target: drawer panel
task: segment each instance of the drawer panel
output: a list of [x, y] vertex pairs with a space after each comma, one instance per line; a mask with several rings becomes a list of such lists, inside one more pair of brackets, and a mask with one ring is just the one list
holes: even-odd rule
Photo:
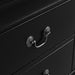
[[73, 71], [75, 68], [75, 48], [74, 50], [74, 56], [73, 67]]
[[73, 57], [73, 61], [72, 70], [75, 70], [75, 36], [74, 39], [74, 52], [73, 50], [74, 54]]
[[[55, 53], [51, 55], [52, 54], [50, 54], [44, 58], [38, 63], [36, 64], [27, 71], [20, 73], [14, 74], [16, 75], [48, 75], [48, 73], [47, 68], [49, 71], [49, 75], [68, 75], [71, 71], [72, 58], [73, 46], [73, 40], [69, 40], [71, 41], [66, 42], [64, 47], [59, 50]], [[46, 74], [45, 73], [46, 70]]]
[[[73, 34], [75, 25], [74, 25], [75, 23], [74, 18], [75, 20], [75, 16], [74, 13], [75, 15], [74, 6], [75, 4], [72, 3], [74, 3], [73, 1], [71, 2], [66, 4], [51, 11], [49, 11], [42, 15], [26, 23], [22, 23], [20, 27], [14, 28], [6, 33], [0, 36], [0, 60], [1, 58], [0, 67], [1, 65], [0, 70], [1, 68], [0, 73], [4, 75], [4, 74], [7, 75], [15, 71], [20, 68], [20, 67], [25, 66], [25, 67], [30, 64], [34, 61], [40, 56], [41, 56], [41, 54], [45, 53], [48, 49], [53, 48], [59, 44], [61, 44], [59, 43], [66, 39]], [[26, 42], [27, 38], [31, 35], [33, 35], [36, 40], [36, 41], [40, 41], [39, 40], [41, 33], [41, 32], [46, 26], [50, 26], [51, 28], [51, 34], [48, 38], [48, 40], [46, 44], [40, 48], [38, 48], [38, 49], [33, 46], [29, 48], [27, 47]]]
[[[43, 7], [48, 6], [52, 5], [52, 6], [56, 4], [67, 0], [45, 0], [47, 1], [43, 0], [44, 1], [37, 0], [10, 0], [12, 1], [14, 2], [9, 3], [5, 0], [5, 2], [3, 0], [1, 1], [0, 2], [0, 34], [2, 32], [9, 27], [15, 26], [15, 22], [16, 24], [19, 20], [20, 21], [25, 18], [29, 17], [29, 16], [33, 14], [31, 13], [38, 11], [40, 9], [45, 8]], [[5, 3], [6, 1], [8, 4], [2, 7], [1, 4], [3, 1]], [[9, 1], [11, 1], [9, 0], [7, 0]]]

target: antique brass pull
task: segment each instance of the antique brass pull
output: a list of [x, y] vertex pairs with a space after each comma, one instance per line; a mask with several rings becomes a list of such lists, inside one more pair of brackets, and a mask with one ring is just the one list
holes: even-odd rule
[[33, 45], [37, 48], [39, 48], [43, 46], [47, 41], [48, 37], [51, 33], [51, 30], [49, 26], [48, 26], [44, 29], [43, 34], [44, 35], [43, 38], [45, 38], [44, 42], [39, 45], [37, 45], [36, 39], [35, 41], [33, 36], [29, 36], [26, 42], [27, 47], [31, 47]]

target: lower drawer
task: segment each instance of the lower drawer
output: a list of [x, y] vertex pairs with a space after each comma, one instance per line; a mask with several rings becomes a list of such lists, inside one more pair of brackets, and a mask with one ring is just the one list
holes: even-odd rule
[[48, 55], [40, 61], [40, 62], [36, 64], [26, 71], [24, 71], [24, 70], [15, 74], [16, 75], [68, 75], [71, 71], [72, 58], [73, 46], [73, 39], [70, 40], [60, 47], [57, 52], [51, 55], [51, 54]]
[[75, 48], [74, 50], [74, 60], [73, 65], [73, 69], [75, 69]]
[[[75, 70], [75, 39], [74, 42], [74, 49], [73, 53], [74, 51], [73, 59], [73, 63], [72, 70]], [[74, 38], [75, 38], [75, 37], [74, 36]]]

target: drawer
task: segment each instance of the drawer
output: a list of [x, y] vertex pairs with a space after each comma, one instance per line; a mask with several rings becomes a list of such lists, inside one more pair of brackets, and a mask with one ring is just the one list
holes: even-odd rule
[[61, 46], [61, 48], [57, 49], [59, 50], [54, 53], [50, 54], [49, 54], [40, 61], [39, 60], [37, 64], [33, 64], [35, 65], [33, 66], [26, 71], [23, 70], [22, 72], [18, 72], [15, 74], [12, 75], [69, 75], [69, 74], [71, 71], [72, 58], [73, 48], [73, 39], [70, 40]]
[[[15, 26], [15, 22], [16, 24], [17, 22], [22, 20], [23, 19], [28, 17], [34, 13], [35, 12], [43, 8], [44, 9], [47, 7], [51, 6], [56, 5], [63, 2], [63, 1], [67, 1], [65, 0], [40, 0], [42, 1], [38, 0], [11, 0], [13, 2], [9, 2], [10, 0], [6, 1], [8, 0], [1, 0], [0, 3], [0, 34], [2, 32], [9, 27]], [[6, 5], [5, 6], [1, 6], [1, 2], [3, 5], [5, 2]]]
[[[27, 67], [30, 64], [38, 58], [39, 58], [39, 56], [43, 55], [43, 53], [47, 52], [49, 48], [51, 52], [52, 52], [51, 50], [56, 46], [73, 34], [75, 28], [73, 27], [75, 27], [75, 23], [74, 18], [75, 20], [75, 16], [74, 13], [75, 15], [74, 6], [75, 4], [72, 4], [75, 2], [70, 2], [66, 4], [51, 11], [49, 9], [49, 11], [45, 13], [40, 16], [36, 17], [30, 21], [23, 23], [19, 26], [20, 27], [14, 28], [12, 29], [0, 36], [0, 60], [1, 60], [0, 64], [1, 68], [0, 66], [1, 71], [0, 69], [0, 74], [7, 75], [15, 71], [23, 66]], [[48, 37], [47, 41], [45, 45], [39, 48], [34, 47], [36, 46], [27, 47], [26, 42], [29, 36], [34, 36], [34, 38], [38, 43], [40, 45], [43, 41], [40, 41], [41, 35], [42, 31], [48, 26], [49, 26], [51, 30], [51, 34]], [[40, 42], [38, 42], [39, 40]]]
[[[74, 51], [73, 57], [73, 61], [72, 70], [75, 70], [75, 40], [74, 41], [74, 49], [73, 53]], [[73, 38], [75, 39], [75, 37]]]
[[73, 69], [75, 69], [75, 48], [74, 50], [74, 56], [73, 65]]

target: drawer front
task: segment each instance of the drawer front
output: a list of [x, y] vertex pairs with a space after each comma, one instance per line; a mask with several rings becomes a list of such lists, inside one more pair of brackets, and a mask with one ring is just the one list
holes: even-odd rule
[[[10, 31], [9, 31], [1, 36], [0, 37], [0, 61], [1, 59], [0, 65], [0, 67], [1, 65], [0, 70], [1, 68], [0, 73], [4, 75], [4, 74], [7, 75], [15, 71], [21, 67], [23, 66], [28, 67], [26, 66], [32, 63], [32, 62], [44, 53], [50, 48], [54, 48], [54, 46], [58, 44], [67, 38], [71, 35], [73, 34], [75, 25], [74, 26], [75, 22], [74, 20], [75, 18], [74, 4], [73, 3], [75, 2], [70, 2], [72, 3], [68, 3], [51, 11], [49, 11], [46, 13], [26, 23], [24, 23], [20, 26], [16, 28], [14, 28]], [[51, 34], [49, 35], [47, 43], [43, 46], [39, 48], [36, 48], [33, 46], [32, 45], [29, 49], [26, 44], [27, 39], [30, 35], [34, 36], [35, 40], [38, 41], [39, 41], [40, 37], [41, 37], [41, 33], [44, 28], [46, 28], [46, 26], [50, 26], [51, 28]]]
[[53, 54], [52, 55], [50, 54], [44, 58], [39, 62], [30, 68], [30, 69], [26, 71], [22, 70], [24, 71], [21, 73], [20, 72], [13, 75], [69, 75], [69, 74], [71, 71], [72, 58], [73, 48], [73, 40], [69, 40], [69, 41], [65, 43], [64, 47], [59, 50]]
[[[74, 52], [73, 50], [74, 54], [73, 57], [73, 61], [72, 70], [75, 70], [75, 40], [74, 41]], [[73, 38], [75, 39], [75, 37]]]
[[[8, 27], [15, 26], [15, 22], [21, 21], [24, 17], [25, 18], [34, 12], [39, 11], [37, 10], [41, 9], [46, 6], [51, 6], [52, 4], [52, 6], [58, 3], [62, 3], [63, 1], [67, 1], [65, 0], [42, 0], [44, 1], [40, 0], [42, 1], [38, 0], [11, 0], [12, 1], [14, 2], [9, 3], [8, 2], [10, 1], [10, 0], [7, 1], [8, 0], [3, 0], [5, 1], [1, 0], [0, 3], [0, 32], [1, 32], [8, 28]], [[7, 3], [9, 4], [6, 4], [6, 5], [2, 7], [1, 4], [2, 3]]]
[[74, 50], [74, 55], [73, 66], [73, 70], [75, 70], [75, 48]]

